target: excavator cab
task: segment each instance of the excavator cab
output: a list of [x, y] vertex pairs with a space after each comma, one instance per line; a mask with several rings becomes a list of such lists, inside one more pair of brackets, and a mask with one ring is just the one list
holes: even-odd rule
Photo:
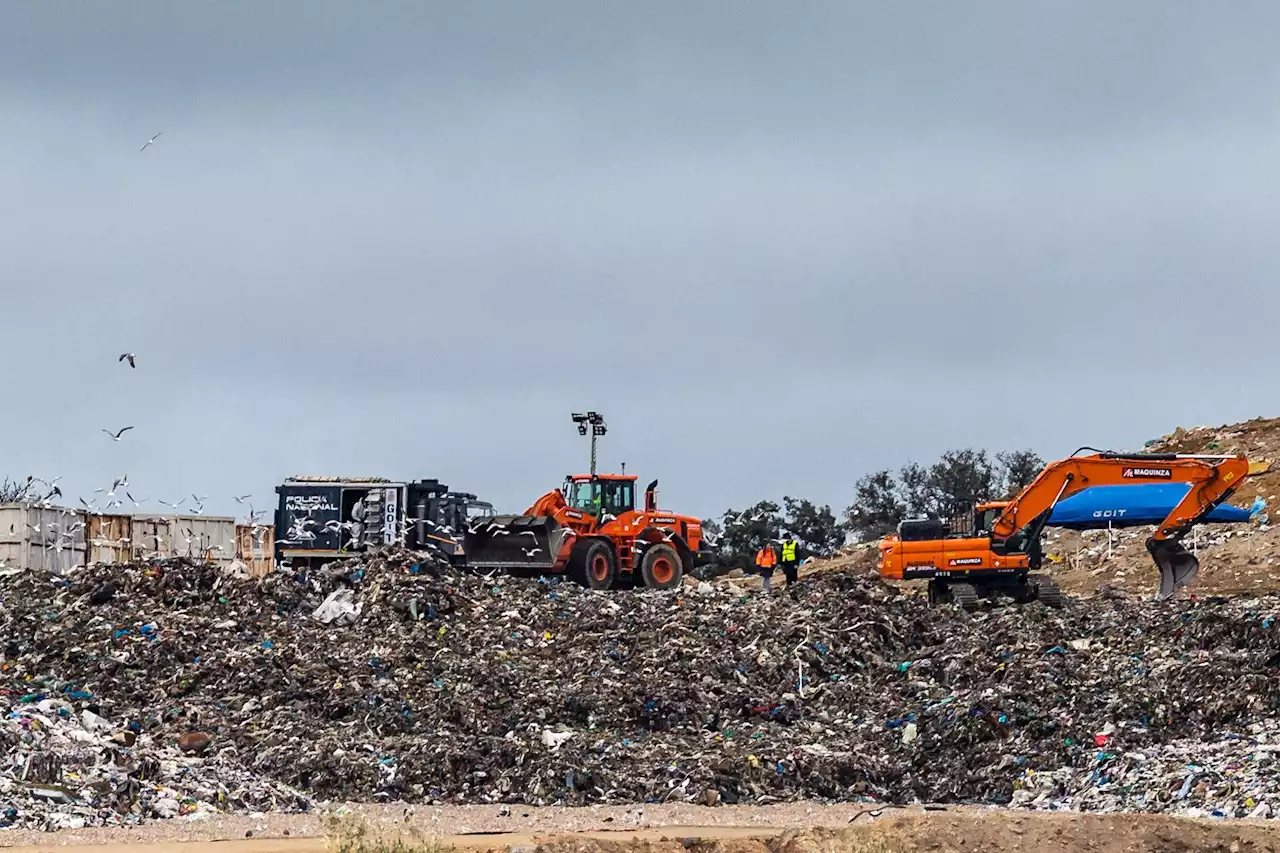
[[1005, 501], [993, 501], [975, 504], [973, 515], [973, 524], [972, 531], [974, 535], [982, 535], [989, 532], [1009, 502]]

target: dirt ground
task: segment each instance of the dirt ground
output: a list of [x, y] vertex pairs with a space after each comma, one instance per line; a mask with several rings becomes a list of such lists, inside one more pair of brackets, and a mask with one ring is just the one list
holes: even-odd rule
[[[418, 810], [405, 823], [401, 807], [368, 807], [358, 811], [375, 833], [419, 840], [425, 849], [520, 853], [795, 853], [870, 853], [1052, 851], [1067, 853], [1129, 853], [1134, 850], [1173, 853], [1280, 851], [1280, 822], [1200, 820], [1155, 815], [1044, 813], [968, 808], [942, 811], [800, 804], [710, 809], [687, 806], [603, 809], [533, 809], [500, 816], [498, 809], [486, 807]], [[246, 839], [243, 833], [254, 818], [238, 818], [200, 824], [194, 833], [177, 833], [177, 837], [199, 836], [202, 840], [175, 840], [171, 822], [152, 824], [144, 831], [126, 829], [99, 831], [91, 847], [81, 833], [60, 833], [47, 837], [0, 836], [0, 843], [27, 844], [10, 848], [21, 853], [82, 850], [94, 853], [123, 853], [143, 846], [152, 853], [320, 853], [328, 848], [320, 815], [259, 818], [259, 832]]]

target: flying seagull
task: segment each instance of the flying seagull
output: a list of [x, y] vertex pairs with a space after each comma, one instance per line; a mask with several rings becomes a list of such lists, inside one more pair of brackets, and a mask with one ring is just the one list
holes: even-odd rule
[[134, 353], [125, 352], [120, 355], [117, 362], [124, 362], [126, 359], [129, 363], [130, 367], [136, 369], [136, 357]]
[[252, 497], [251, 493], [238, 496], [235, 496], [234, 499], [237, 503], [243, 504], [248, 498]]
[[120, 441], [123, 434], [135, 427], [127, 426], [114, 433], [106, 429], [101, 430], [117, 442]]
[[146, 143], [139, 149], [140, 153], [153, 144], [162, 134], [162, 132], [159, 132], [152, 137], [148, 139]]

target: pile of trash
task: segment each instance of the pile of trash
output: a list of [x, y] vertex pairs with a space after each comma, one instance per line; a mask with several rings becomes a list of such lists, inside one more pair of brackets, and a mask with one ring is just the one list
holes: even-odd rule
[[310, 572], [277, 571], [258, 581], [182, 561], [86, 568], [66, 578], [23, 572], [0, 578], [0, 825], [45, 827], [97, 825], [224, 811], [300, 810], [322, 801], [568, 804], [686, 801], [712, 805], [797, 799], [1010, 803], [1038, 807], [1248, 814], [1280, 805], [1280, 780], [1271, 761], [1280, 751], [1280, 632], [1275, 621], [1280, 599], [1153, 602], [1119, 594], [1054, 610], [1037, 604], [972, 613], [937, 608], [863, 575], [827, 574], [803, 580], [793, 595], [749, 593], [730, 584], [700, 584], [672, 591], [592, 592], [565, 582], [457, 573], [433, 557], [396, 550]]

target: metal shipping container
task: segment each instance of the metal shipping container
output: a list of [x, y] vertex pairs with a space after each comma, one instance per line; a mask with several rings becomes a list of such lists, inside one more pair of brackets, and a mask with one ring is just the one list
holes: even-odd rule
[[236, 526], [234, 518], [190, 515], [164, 516], [137, 514], [132, 517], [131, 553], [134, 560], [141, 560], [187, 557], [221, 563], [229, 563], [234, 559], [236, 551]]
[[236, 556], [236, 522], [234, 518], [187, 515], [179, 515], [171, 518], [169, 543], [171, 556], [182, 556], [222, 563], [230, 563]]
[[158, 516], [134, 515], [132, 526], [132, 555], [135, 560], [144, 560], [171, 556], [171, 528], [170, 519]]
[[260, 577], [272, 571], [274, 556], [274, 525], [236, 525], [237, 541], [236, 557], [247, 566], [254, 577]]
[[61, 573], [65, 573], [75, 567], [84, 565], [86, 552], [85, 533], [83, 514], [76, 510], [58, 507], [43, 507], [27, 503], [0, 503], [0, 564], [11, 567]]
[[90, 514], [87, 520], [89, 551], [88, 561], [92, 563], [109, 564], [127, 563], [132, 561], [132, 516], [124, 515]]

